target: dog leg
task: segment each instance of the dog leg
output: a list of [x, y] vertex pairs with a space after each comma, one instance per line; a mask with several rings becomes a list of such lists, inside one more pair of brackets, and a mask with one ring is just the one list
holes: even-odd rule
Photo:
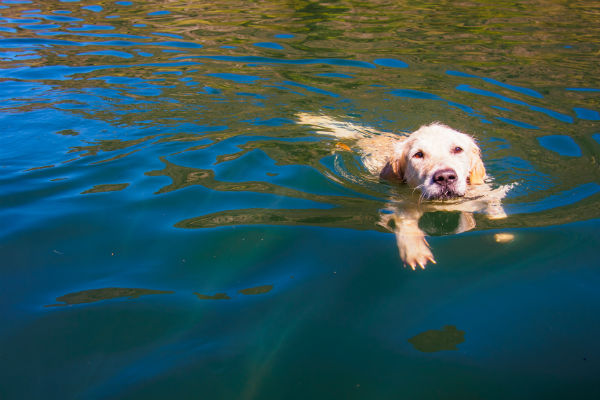
[[393, 231], [395, 234], [400, 257], [405, 265], [408, 264], [414, 271], [418, 264], [423, 270], [428, 262], [436, 263], [432, 253], [426, 240], [424, 232], [419, 228], [418, 223], [422, 213], [416, 210], [408, 210], [400, 212], [397, 211], [391, 214], [382, 214], [382, 218], [380, 224]]
[[453, 232], [456, 234], [469, 231], [475, 228], [476, 226], [476, 222], [472, 213], [470, 212], [461, 212], [460, 215], [459, 223], [457, 229]]
[[[489, 200], [485, 211], [489, 219], [502, 219], [508, 217], [502, 206], [502, 200], [506, 195], [506, 193], [516, 184], [511, 184], [509, 185], [504, 185], [497, 189], [492, 191], [492, 195]], [[515, 237], [512, 233], [501, 232], [494, 234], [494, 238], [496, 242], [501, 243], [508, 243], [513, 241]]]
[[488, 196], [487, 208], [486, 206], [485, 213], [489, 219], [502, 219], [508, 217], [502, 205], [502, 201], [505, 196], [509, 190], [513, 188], [513, 184], [509, 185], [504, 185], [498, 188], [491, 191]]

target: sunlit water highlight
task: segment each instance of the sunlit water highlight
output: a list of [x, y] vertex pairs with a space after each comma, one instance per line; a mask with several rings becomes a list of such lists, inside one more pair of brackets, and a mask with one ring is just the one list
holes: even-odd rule
[[[0, 243], [2, 310], [0, 399], [69, 398], [596, 398], [600, 393], [598, 244], [600, 237], [600, 81], [598, 73], [600, 22], [595, 2], [460, 3], [336, 2], [225, 2], [153, 1], [1, 0], [0, 5]], [[494, 221], [477, 214], [475, 230], [453, 235], [458, 216], [451, 213], [430, 213], [423, 221], [439, 263], [417, 272], [402, 268], [393, 236], [377, 223], [391, 196], [411, 196], [410, 191], [371, 177], [355, 152], [297, 122], [300, 111], [400, 134], [437, 120], [477, 137], [494, 186], [516, 184], [505, 201], [508, 218]]]

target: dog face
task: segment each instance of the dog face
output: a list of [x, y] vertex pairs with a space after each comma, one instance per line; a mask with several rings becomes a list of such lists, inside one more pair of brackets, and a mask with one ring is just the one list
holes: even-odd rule
[[421, 190], [423, 197], [430, 199], [437, 199], [441, 200], [465, 196], [467, 185], [482, 184], [485, 176], [485, 169], [480, 157], [480, 151], [473, 139], [467, 135], [441, 124], [435, 123], [420, 128], [403, 141], [397, 144], [394, 153], [392, 164], [396, 175], [407, 182], [410, 186]]

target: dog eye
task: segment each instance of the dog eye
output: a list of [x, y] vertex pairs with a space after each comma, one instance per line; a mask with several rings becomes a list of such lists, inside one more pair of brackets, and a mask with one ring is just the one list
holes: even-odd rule
[[458, 154], [464, 151], [463, 150], [461, 147], [457, 146], [453, 149], [452, 153], [453, 152], [454, 154]]
[[422, 151], [420, 151], [416, 152], [413, 156], [413, 158], [424, 158], [424, 155]]

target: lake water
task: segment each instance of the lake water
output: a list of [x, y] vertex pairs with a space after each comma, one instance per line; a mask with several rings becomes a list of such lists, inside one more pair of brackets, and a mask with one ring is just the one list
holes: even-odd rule
[[[600, 9], [597, 2], [450, 2], [338, 1], [256, 2], [1, 0], [0, 5], [0, 360], [0, 398], [5, 399], [352, 399], [531, 399], [600, 398], [600, 392], [600, 165]], [[295, 120], [302, 111], [399, 134], [436, 120], [476, 136], [494, 185], [517, 183], [504, 202], [508, 218], [494, 221], [476, 214], [477, 228], [452, 235], [452, 213], [433, 213], [426, 218], [437, 263], [417, 272], [402, 266], [393, 235], [376, 224], [396, 187], [368, 176], [357, 155]]]

